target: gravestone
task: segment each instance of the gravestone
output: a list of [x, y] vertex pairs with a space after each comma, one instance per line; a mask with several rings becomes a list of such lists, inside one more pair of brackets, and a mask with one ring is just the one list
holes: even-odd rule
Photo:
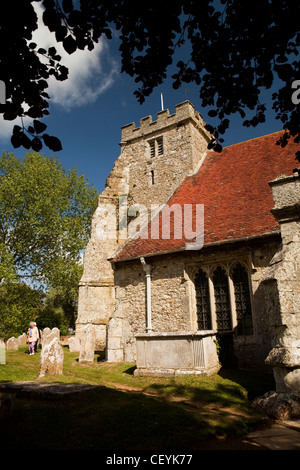
[[18, 338], [12, 337], [8, 339], [7, 342], [6, 346], [8, 350], [18, 350], [19, 343], [17, 339]]
[[79, 362], [93, 362], [94, 358], [95, 344], [96, 339], [95, 334], [95, 329], [93, 325], [88, 325], [83, 328], [81, 333], [80, 348]]
[[26, 333], [24, 333], [17, 338], [18, 344], [20, 346], [25, 346], [27, 342], [27, 337]]
[[51, 330], [50, 328], [46, 327], [42, 332], [41, 342], [42, 344], [42, 348], [48, 344], [54, 339], [57, 338], [59, 342], [60, 336], [60, 331], [59, 329], [55, 327]]
[[49, 334], [51, 331], [51, 329], [47, 327], [45, 328], [41, 331], [41, 344], [43, 348], [44, 342], [46, 338]]
[[62, 347], [60, 346], [59, 341], [57, 337], [54, 337], [45, 344], [44, 344], [41, 352], [40, 363], [40, 367], [39, 378], [41, 378], [48, 374], [62, 375], [63, 370], [64, 352]]
[[5, 364], [6, 362], [6, 357], [5, 342], [2, 340], [0, 340], [0, 364]]
[[78, 337], [74, 336], [73, 336], [68, 339], [69, 351], [72, 352], [79, 352], [80, 350], [80, 341]]

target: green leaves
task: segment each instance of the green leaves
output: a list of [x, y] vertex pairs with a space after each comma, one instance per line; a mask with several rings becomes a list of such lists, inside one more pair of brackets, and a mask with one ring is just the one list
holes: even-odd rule
[[[233, 114], [239, 113], [242, 119], [247, 115], [243, 125], [250, 126], [264, 122], [267, 110], [263, 112], [259, 99], [260, 93], [283, 81], [283, 85], [274, 95], [272, 105], [277, 117], [293, 136], [300, 135], [299, 107], [291, 105], [291, 82], [299, 78], [300, 69], [299, 52], [299, 27], [300, 3], [286, 0], [275, 2], [264, 0], [254, 0], [247, 2], [232, 0], [218, 2], [193, 0], [155, 0], [139, 2], [124, 0], [118, 2], [89, 0], [83, 2], [43, 0], [43, 22], [70, 55], [77, 50], [92, 50], [103, 34], [110, 40], [114, 29], [118, 31], [120, 43], [121, 70], [134, 79], [139, 88], [133, 93], [141, 104], [166, 79], [168, 68], [172, 64], [175, 52], [178, 57], [177, 70], [173, 76], [173, 87], [178, 90], [183, 83], [195, 83], [199, 88], [201, 106], [210, 108], [209, 116], [215, 121], [214, 132], [216, 140], [228, 128], [226, 120]], [[9, 44], [0, 50], [0, 77], [7, 85], [7, 102], [4, 106], [4, 119], [11, 120], [24, 116], [39, 120], [48, 114], [48, 96], [46, 92], [49, 77], [53, 75], [59, 81], [68, 79], [68, 70], [61, 62], [53, 43], [46, 51], [31, 41], [33, 32], [37, 27], [37, 18], [33, 6], [33, 0], [26, 2], [11, 0], [1, 14], [0, 44]], [[48, 142], [52, 151], [62, 148], [53, 137], [24, 136], [24, 131], [14, 133], [13, 146], [37, 149]], [[288, 96], [285, 90], [289, 87]]]
[[60, 280], [72, 265], [78, 263], [80, 256], [80, 252], [84, 249], [89, 237], [91, 218], [97, 204], [97, 191], [93, 186], [88, 184], [83, 175], [78, 175], [76, 169], [66, 171], [59, 160], [53, 157], [49, 158], [37, 153], [27, 153], [23, 160], [19, 160], [14, 154], [4, 153], [0, 159], [0, 248], [2, 244], [6, 247], [8, 259], [3, 257], [4, 268], [10, 259], [10, 266], [21, 275], [29, 276], [47, 285], [52, 283], [59, 277], [55, 271], [59, 265], [60, 269]]
[[0, 244], [0, 287], [5, 281], [5, 283], [9, 282], [13, 282], [17, 280], [17, 274], [14, 268], [14, 263], [12, 254], [10, 253], [8, 248], [5, 244], [1, 243]]
[[1, 312], [0, 321], [0, 335], [8, 338], [12, 336], [17, 336], [27, 331], [30, 321], [34, 321], [42, 310], [43, 309], [42, 294], [23, 283], [11, 283], [9, 282], [0, 286], [0, 308]]

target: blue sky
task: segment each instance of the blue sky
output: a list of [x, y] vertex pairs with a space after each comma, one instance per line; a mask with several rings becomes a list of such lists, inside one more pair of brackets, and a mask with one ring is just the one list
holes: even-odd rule
[[[94, 184], [99, 191], [103, 191], [106, 179], [120, 153], [121, 127], [134, 121], [137, 127], [141, 118], [150, 115], [155, 120], [158, 113], [161, 109], [161, 94], [163, 92], [164, 108], [174, 113], [176, 104], [189, 99], [207, 123], [214, 123], [207, 115], [209, 108], [202, 109], [197, 86], [191, 84], [185, 85], [178, 90], [172, 89], [171, 70], [168, 80], [160, 87], [155, 89], [152, 95], [141, 106], [137, 101], [133, 93], [138, 86], [132, 78], [120, 73], [121, 66], [117, 39], [101, 43], [97, 49], [92, 53], [88, 51], [79, 56], [74, 55], [66, 59], [74, 73], [68, 82], [52, 84], [53, 94], [50, 103], [50, 116], [42, 120], [48, 127], [47, 132], [58, 137], [62, 141], [63, 151], [53, 154], [59, 158], [66, 169], [77, 167], [79, 174], [83, 173], [90, 183]], [[226, 146], [280, 130], [282, 125], [276, 120], [272, 111], [267, 114], [267, 122], [255, 128], [249, 128], [243, 127], [239, 116], [231, 117], [231, 125], [224, 137]], [[20, 158], [26, 154], [26, 149], [13, 149], [9, 139], [12, 126], [19, 123], [15, 121], [8, 128], [8, 123], [0, 122], [0, 150], [12, 151]], [[41, 44], [45, 42], [46, 32], [41, 31], [37, 39]], [[50, 151], [46, 148], [42, 151], [47, 155], [51, 155]]]

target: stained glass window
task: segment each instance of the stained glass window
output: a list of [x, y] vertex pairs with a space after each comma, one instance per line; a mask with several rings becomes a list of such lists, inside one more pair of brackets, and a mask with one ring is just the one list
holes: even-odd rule
[[197, 273], [195, 278], [196, 300], [197, 309], [198, 329], [201, 330], [211, 330], [211, 314], [210, 307], [209, 288], [208, 279], [206, 275], [201, 268]]
[[217, 327], [219, 332], [232, 331], [231, 313], [229, 291], [228, 282], [228, 278], [224, 269], [219, 266], [215, 271], [213, 276], [213, 280], [215, 297], [216, 313]]
[[239, 263], [234, 267], [232, 274], [233, 285], [234, 283], [235, 298], [237, 321], [237, 333], [240, 335], [249, 335], [253, 334], [252, 316], [250, 295], [248, 275], [246, 268]]

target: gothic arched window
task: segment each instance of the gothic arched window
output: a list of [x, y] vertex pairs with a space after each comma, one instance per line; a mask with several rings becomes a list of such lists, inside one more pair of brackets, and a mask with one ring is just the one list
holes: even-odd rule
[[232, 279], [234, 286], [235, 298], [237, 321], [237, 333], [240, 335], [249, 335], [253, 334], [252, 314], [251, 305], [248, 274], [246, 268], [242, 265], [239, 262], [235, 267], [232, 272]]
[[211, 318], [210, 303], [209, 288], [208, 279], [206, 275], [202, 269], [199, 269], [196, 275], [195, 279], [196, 301], [197, 312], [198, 328], [200, 330], [211, 330]]
[[231, 314], [230, 300], [228, 282], [228, 278], [226, 273], [224, 269], [219, 266], [214, 272], [213, 279], [215, 298], [217, 327], [219, 332], [231, 331], [232, 327]]

